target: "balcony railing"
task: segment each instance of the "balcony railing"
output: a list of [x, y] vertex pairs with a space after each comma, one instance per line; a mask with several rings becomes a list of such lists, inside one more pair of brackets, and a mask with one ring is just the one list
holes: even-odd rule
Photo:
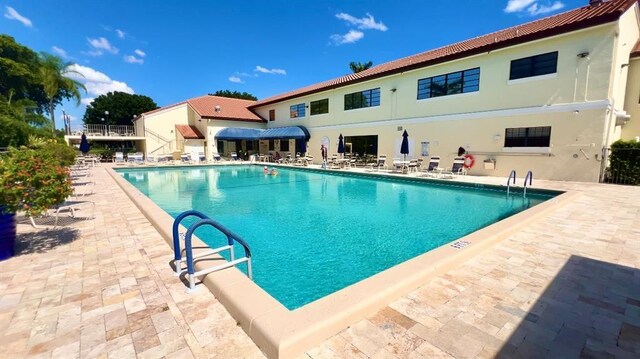
[[88, 124], [84, 126], [83, 130], [77, 131], [71, 131], [70, 135], [80, 135], [84, 132], [88, 136], [108, 136], [113, 137], [132, 136], [136, 136], [135, 130], [135, 126], [117, 125], [108, 125]]

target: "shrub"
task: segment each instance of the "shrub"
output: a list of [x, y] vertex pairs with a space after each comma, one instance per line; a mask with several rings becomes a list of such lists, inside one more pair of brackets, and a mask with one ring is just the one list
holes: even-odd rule
[[607, 172], [607, 182], [614, 183], [636, 185], [640, 185], [640, 143], [635, 141], [624, 141], [620, 140], [613, 143], [611, 146], [610, 165]]
[[44, 213], [47, 209], [64, 202], [67, 197], [71, 195], [72, 191], [69, 170], [61, 164], [61, 160], [52, 149], [28, 149], [24, 148], [19, 150], [11, 148], [7, 155], [0, 157], [0, 205], [5, 213], [14, 213], [18, 211], [24, 211], [26, 215], [36, 215]]

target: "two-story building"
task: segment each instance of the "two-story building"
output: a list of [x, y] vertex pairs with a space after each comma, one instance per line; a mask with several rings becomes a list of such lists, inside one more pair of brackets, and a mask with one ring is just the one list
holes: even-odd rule
[[[146, 133], [148, 154], [157, 153], [163, 140], [192, 141], [201, 153], [223, 153], [236, 150], [260, 152], [299, 152], [304, 149], [316, 158], [320, 158], [320, 144], [328, 145], [330, 153], [336, 152], [339, 135], [344, 137], [348, 152], [400, 157], [401, 134], [406, 130], [409, 135], [409, 158], [439, 156], [443, 166], [450, 165], [461, 146], [475, 157], [475, 164], [470, 170], [470, 174], [505, 176], [513, 169], [521, 173], [532, 170], [537, 178], [598, 182], [606, 168], [607, 148], [618, 139], [633, 139], [640, 135], [640, 14], [637, 0], [592, 1], [584, 7], [376, 66], [362, 72], [323, 82], [255, 102], [206, 96], [144, 114], [136, 122]], [[179, 126], [197, 130], [188, 132], [193, 138], [186, 138]]]

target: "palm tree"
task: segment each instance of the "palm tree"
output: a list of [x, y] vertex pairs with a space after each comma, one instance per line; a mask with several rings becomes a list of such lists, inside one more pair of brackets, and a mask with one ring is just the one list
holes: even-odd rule
[[73, 73], [83, 76], [76, 71], [68, 69], [73, 64], [70, 62], [65, 62], [57, 56], [42, 52], [40, 55], [40, 79], [44, 88], [44, 91], [49, 101], [49, 112], [53, 132], [55, 132], [55, 123], [54, 110], [56, 105], [64, 98], [69, 99], [74, 98], [79, 106], [80, 105], [81, 95], [79, 89], [87, 90], [82, 83], [66, 76]]
[[353, 73], [357, 73], [368, 69], [373, 65], [372, 61], [370, 61], [365, 63], [355, 62], [350, 62], [349, 66]]

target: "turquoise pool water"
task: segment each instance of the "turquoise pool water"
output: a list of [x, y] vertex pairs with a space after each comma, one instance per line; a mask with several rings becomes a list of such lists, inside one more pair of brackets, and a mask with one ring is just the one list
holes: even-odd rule
[[[173, 217], [186, 210], [195, 209], [203, 212], [238, 234], [249, 243], [253, 256], [254, 281], [289, 309], [297, 308], [391, 267], [549, 199], [553, 195], [529, 194], [525, 200], [519, 195], [507, 197], [505, 192], [487, 189], [437, 185], [397, 180], [384, 180], [281, 168], [278, 176], [265, 176], [259, 166], [217, 166], [194, 168], [125, 169], [117, 171]], [[224, 243], [221, 236], [206, 229], [195, 233], [210, 245], [216, 247]]]

